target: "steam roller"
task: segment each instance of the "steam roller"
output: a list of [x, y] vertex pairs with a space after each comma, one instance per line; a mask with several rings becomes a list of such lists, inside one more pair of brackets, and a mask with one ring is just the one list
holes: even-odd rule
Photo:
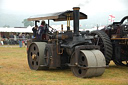
[[[104, 56], [99, 50], [89, 50], [91, 51], [85, 50], [81, 50], [80, 53], [79, 59], [78, 60], [79, 66], [72, 66], [71, 69], [74, 75], [78, 77], [83, 77], [84, 78], [100, 76], [104, 73], [105, 69], [104, 66], [105, 68], [106, 64]], [[74, 58], [75, 52], [72, 56], [71, 63], [73, 65], [75, 65], [75, 58], [74, 60], [75, 56]]]
[[[30, 21], [35, 21], [35, 26], [37, 26], [37, 22], [40, 20], [44, 20], [48, 19], [48, 25], [47, 23], [46, 27], [48, 27], [50, 26], [49, 22], [51, 22], [49, 20], [60, 21], [67, 21], [67, 30], [65, 31], [63, 31], [63, 26], [60, 32], [56, 30], [49, 31], [46, 33], [39, 36], [37, 33], [37, 36], [33, 39], [28, 41], [27, 44], [27, 54], [28, 62], [30, 69], [35, 70], [55, 69], [61, 68], [59, 69], [71, 68], [72, 73], [76, 76], [82, 78], [87, 78], [100, 76], [104, 73], [106, 65], [106, 61], [104, 56], [100, 50], [100, 46], [97, 44], [95, 45], [93, 41], [94, 37], [90, 35], [88, 31], [79, 31], [79, 20], [82, 19], [87, 19], [87, 15], [81, 12], [79, 12], [80, 7], [74, 7], [72, 12], [71, 10], [70, 10], [62, 12], [53, 13], [51, 14], [34, 17], [31, 17], [27, 19]], [[73, 20], [73, 30], [70, 30], [70, 20]], [[38, 33], [39, 33], [38, 29], [37, 32]]]
[[[80, 52], [78, 58], [78, 63], [76, 63], [75, 51], [72, 55], [70, 61], [70, 65], [69, 65], [71, 68], [71, 70], [75, 76], [83, 78], [95, 77], [100, 76], [104, 73], [106, 64], [105, 58], [101, 51], [97, 50], [80, 50]], [[46, 47], [47, 43], [45, 42], [33, 42], [35, 43], [31, 43], [30, 47], [29, 45], [28, 54], [28, 59], [29, 67], [33, 70], [44, 70], [49, 68], [51, 67], [46, 64], [46, 59], [47, 61], [48, 56], [46, 57], [47, 54], [52, 54], [49, 52], [50, 53], [46, 52]]]

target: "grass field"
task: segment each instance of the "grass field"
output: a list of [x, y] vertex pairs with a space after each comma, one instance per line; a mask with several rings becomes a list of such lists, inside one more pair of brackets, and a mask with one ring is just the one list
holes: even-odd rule
[[0, 85], [128, 85], [128, 67], [124, 67], [116, 66], [112, 61], [109, 68], [106, 68], [105, 73], [101, 76], [100, 77], [86, 78], [84, 79], [75, 77], [70, 70], [71, 69], [63, 70], [54, 70], [40, 71], [36, 71], [30, 70], [28, 65], [27, 63], [27, 59], [26, 48], [12, 47], [0, 47]]

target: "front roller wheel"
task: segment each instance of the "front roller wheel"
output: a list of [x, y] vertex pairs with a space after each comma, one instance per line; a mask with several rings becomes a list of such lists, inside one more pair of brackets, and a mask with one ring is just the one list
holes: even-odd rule
[[81, 50], [80, 53], [78, 61], [79, 66], [75, 66], [75, 62], [76, 64], [75, 59], [75, 54], [74, 52], [71, 58], [71, 65], [73, 65], [71, 68], [71, 70], [75, 76], [83, 78], [93, 77], [100, 76], [104, 73], [105, 69], [106, 63], [104, 56], [99, 50], [90, 50], [92, 51], [85, 50]]
[[45, 69], [48, 67], [43, 67], [40, 65], [44, 65], [44, 52], [46, 43], [44, 42], [35, 42], [33, 43], [32, 43], [29, 47], [27, 55], [29, 67], [33, 70], [38, 70]]

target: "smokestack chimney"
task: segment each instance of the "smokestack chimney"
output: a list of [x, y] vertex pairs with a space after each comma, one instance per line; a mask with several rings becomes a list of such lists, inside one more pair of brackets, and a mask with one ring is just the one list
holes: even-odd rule
[[73, 18], [74, 30], [74, 35], [79, 35], [79, 9], [81, 8], [77, 7], [73, 7]]

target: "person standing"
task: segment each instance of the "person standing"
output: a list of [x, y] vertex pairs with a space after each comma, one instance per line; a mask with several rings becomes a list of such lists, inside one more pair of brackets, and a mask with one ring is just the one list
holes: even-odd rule
[[14, 42], [15, 46], [17, 42], [17, 37], [15, 33], [14, 35]]
[[1, 45], [4, 45], [3, 41], [5, 40], [2, 38], [0, 38]]
[[10, 38], [10, 44], [13, 45], [14, 43], [14, 37], [13, 33], [11, 33]]
[[30, 39], [30, 36], [27, 32], [26, 38], [29, 39]]
[[19, 36], [19, 47], [22, 48], [22, 33], [20, 33]]
[[25, 46], [25, 34], [23, 34], [22, 37], [22, 44], [24, 48]]

